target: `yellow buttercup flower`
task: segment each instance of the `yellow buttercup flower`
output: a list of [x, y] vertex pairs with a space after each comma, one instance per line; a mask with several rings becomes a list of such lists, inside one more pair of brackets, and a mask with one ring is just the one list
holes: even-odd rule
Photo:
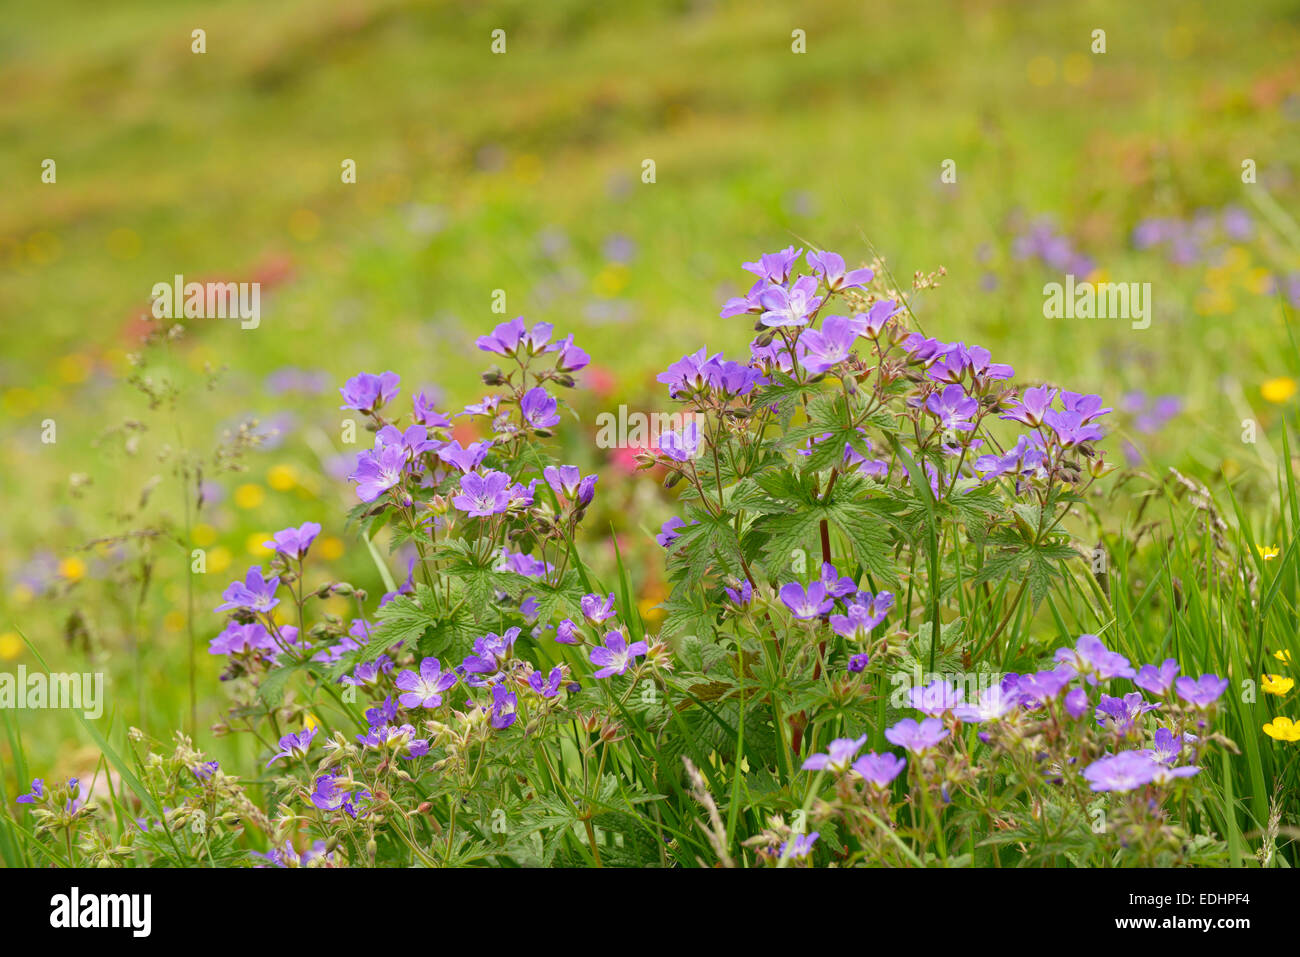
[[1269, 736], [1280, 741], [1293, 742], [1300, 741], [1300, 724], [1296, 724], [1286, 717], [1279, 716], [1271, 722], [1263, 725], [1263, 731]]
[[286, 464], [279, 464], [271, 468], [267, 474], [267, 482], [275, 491], [289, 491], [297, 484], [297, 473], [293, 466]]
[[303, 723], [304, 730], [309, 731], [317, 727], [319, 723], [315, 716], [310, 713], [304, 714]]
[[0, 659], [7, 660], [13, 660], [19, 657], [22, 651], [23, 643], [20, 636], [14, 632], [8, 632], [0, 635]]
[[1291, 655], [1289, 651], [1285, 650], [1280, 650], [1274, 653], [1275, 658], [1286, 663], [1290, 663], [1291, 659]]
[[1289, 692], [1294, 686], [1294, 679], [1290, 677], [1274, 674], [1264, 674], [1262, 682], [1262, 690], [1267, 693], [1281, 696]]
[[1262, 396], [1268, 401], [1275, 404], [1283, 403], [1294, 396], [1298, 389], [1296, 381], [1288, 377], [1277, 377], [1262, 384], [1260, 388]]
[[86, 566], [83, 560], [74, 556], [62, 560], [59, 564], [59, 571], [62, 576], [67, 579], [74, 582], [80, 580], [84, 575], [86, 571]]
[[1255, 547], [1257, 552], [1264, 561], [1270, 561], [1276, 558], [1280, 552], [1280, 546], [1268, 546], [1256, 545]]
[[241, 485], [235, 490], [234, 497], [235, 504], [242, 509], [252, 509], [261, 505], [265, 498], [265, 491], [262, 486], [252, 483], [246, 483]]

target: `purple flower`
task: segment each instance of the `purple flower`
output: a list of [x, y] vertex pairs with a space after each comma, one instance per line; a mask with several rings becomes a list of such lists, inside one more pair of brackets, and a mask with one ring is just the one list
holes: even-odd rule
[[1062, 404], [1066, 411], [1079, 416], [1081, 423], [1088, 423], [1112, 411], [1111, 407], [1101, 408], [1102, 400], [1099, 396], [1066, 391], [1062, 391], [1061, 396]]
[[478, 337], [476, 345], [481, 350], [507, 356], [517, 356], [521, 351], [526, 355], [535, 355], [545, 350], [553, 329], [552, 324], [541, 322], [535, 324], [531, 330], [527, 328], [522, 316], [507, 322], [498, 324], [490, 335]]
[[739, 582], [738, 590], [728, 586], [724, 586], [725, 593], [730, 601], [738, 607], [745, 607], [751, 602], [753, 595], [753, 589], [748, 579], [744, 579]]
[[581, 610], [587, 621], [594, 625], [600, 624], [615, 615], [615, 602], [614, 595], [611, 591], [603, 600], [600, 595], [592, 594], [584, 595], [580, 601]]
[[44, 785], [43, 779], [37, 778], [32, 781], [30, 793], [20, 796], [16, 799], [17, 803], [28, 804], [34, 804], [43, 801], [45, 796]]
[[894, 596], [888, 592], [881, 592], [874, 596], [869, 592], [861, 591], [849, 602], [846, 615], [830, 615], [829, 620], [833, 631], [851, 641], [859, 641], [868, 638], [871, 631], [883, 621], [894, 602]]
[[638, 641], [629, 645], [621, 631], [610, 631], [605, 637], [605, 645], [593, 647], [589, 653], [590, 661], [599, 668], [594, 674], [594, 678], [604, 678], [615, 674], [620, 675], [624, 674], [632, 664], [634, 659], [645, 655], [649, 651], [646, 641]]
[[1132, 680], [1136, 686], [1158, 696], [1163, 696], [1168, 694], [1180, 669], [1177, 660], [1173, 658], [1168, 658], [1159, 666], [1147, 664], [1141, 666]]
[[860, 653], [850, 656], [847, 667], [847, 670], [851, 673], [861, 673], [868, 665], [870, 660], [868, 653]]
[[594, 488], [598, 478], [596, 474], [582, 477], [578, 466], [563, 465], [558, 467], [548, 466], [543, 469], [543, 476], [557, 496], [561, 496], [575, 503], [577, 508], [585, 508], [594, 497]]
[[267, 763], [266, 768], [284, 756], [292, 760], [305, 758], [318, 729], [312, 727], [296, 734], [283, 735], [279, 740], [280, 751], [273, 756]]
[[1125, 751], [1096, 760], [1084, 770], [1083, 775], [1090, 783], [1091, 790], [1099, 792], [1124, 792], [1134, 790], [1152, 782], [1159, 767], [1149, 755], [1141, 751]]
[[813, 753], [802, 764], [802, 770], [825, 771], [841, 773], [847, 771], [858, 753], [867, 741], [867, 735], [856, 738], [838, 738], [831, 741], [825, 753]]
[[489, 681], [482, 676], [493, 676], [500, 668], [500, 663], [507, 658], [522, 629], [517, 626], [506, 630], [503, 634], [490, 633], [474, 641], [473, 653], [463, 660], [462, 667], [467, 674], [467, 683], [479, 688]]
[[1074, 669], [1059, 665], [1056, 669], [1040, 671], [1033, 674], [1019, 676], [1017, 687], [1017, 692], [1026, 703], [1035, 704], [1044, 704], [1060, 695], [1067, 687], [1075, 674]]
[[415, 729], [411, 724], [395, 725], [373, 725], [367, 733], [357, 735], [357, 741], [365, 748], [392, 752], [407, 761], [427, 754], [429, 750], [428, 740], [415, 737]]
[[231, 620], [221, 634], [210, 640], [208, 653], [230, 655], [264, 651], [273, 652], [279, 648], [265, 626], [258, 622], [243, 624]]
[[761, 278], [753, 285], [745, 296], [729, 298], [724, 304], [720, 313], [720, 318], [726, 318], [749, 313], [758, 313], [762, 311], [762, 306], [759, 300], [759, 294], [768, 284]]
[[413, 418], [415, 422], [430, 428], [451, 428], [452, 424], [451, 420], [436, 410], [433, 400], [422, 391], [413, 398]]
[[[341, 808], [354, 819], [357, 815], [352, 792], [345, 793], [340, 791], [336, 783], [336, 775], [326, 774], [318, 777], [315, 783], [315, 788], [311, 796], [312, 803], [319, 809], [329, 811], [337, 810]], [[361, 791], [356, 794], [356, 800], [371, 796], [369, 791]]]
[[[954, 716], [965, 723], [982, 723], [1000, 720], [1019, 706], [1019, 696], [999, 684], [986, 687], [981, 693], [978, 704], [956, 703], [951, 709]], [[914, 704], [920, 710], [926, 710]]]
[[819, 836], [819, 832], [815, 832], [805, 835], [796, 834], [789, 840], [782, 843], [779, 855], [783, 858], [806, 858], [811, 854], [813, 847]]
[[1099, 725], [1120, 734], [1126, 733], [1134, 727], [1138, 719], [1144, 714], [1155, 709], [1157, 705], [1147, 702], [1139, 692], [1130, 692], [1122, 698], [1102, 694], [1094, 715]]
[[461, 482], [461, 494], [454, 497], [451, 504], [471, 517], [485, 517], [504, 512], [510, 507], [510, 478], [506, 473], [495, 470], [490, 470], [483, 474], [472, 472], [464, 475]]
[[1066, 712], [1071, 719], [1078, 720], [1088, 711], [1089, 703], [1087, 692], [1082, 688], [1072, 688], [1065, 696], [1064, 703]]
[[351, 409], [365, 413], [372, 413], [390, 401], [399, 391], [400, 378], [395, 372], [387, 371], [379, 375], [362, 373], [348, 380], [340, 390], [344, 403], [340, 408]]
[[877, 791], [887, 790], [897, 776], [902, 772], [906, 765], [906, 759], [887, 752], [883, 754], [869, 752], [852, 763], [852, 769]]
[[580, 638], [577, 625], [571, 619], [565, 618], [558, 625], [556, 631], [556, 642], [561, 644], [576, 645], [580, 643]]
[[770, 286], [760, 293], [760, 302], [765, 311], [761, 314], [761, 322], [768, 327], [786, 327], [806, 325], [810, 316], [822, 305], [822, 298], [815, 296], [819, 284], [815, 277], [806, 276], [797, 280], [788, 288], [781, 286]]
[[564, 339], [552, 344], [546, 348], [546, 352], [557, 352], [556, 369], [561, 372], [576, 372], [588, 365], [591, 357], [582, 349], [574, 345], [574, 336], [571, 334]]
[[839, 576], [835, 566], [828, 562], [824, 562], [821, 567], [821, 575], [820, 580], [825, 587], [827, 595], [832, 598], [842, 598], [856, 592], [856, 583], [848, 576]]
[[699, 428], [693, 420], [684, 425], [680, 431], [676, 432], [669, 431], [662, 434], [659, 440], [659, 449], [672, 460], [683, 463], [695, 458], [699, 451], [700, 443]]
[[524, 421], [535, 429], [548, 429], [560, 423], [560, 416], [556, 414], [557, 402], [543, 387], [537, 386], [525, 393], [520, 402], [520, 410]]
[[954, 384], [948, 386], [941, 392], [932, 393], [925, 402], [926, 409], [938, 419], [941, 428], [962, 431], [971, 431], [976, 427], [968, 420], [978, 412], [978, 401], [968, 396], [961, 385]]
[[677, 529], [684, 528], [686, 524], [680, 517], [674, 516], [666, 520], [661, 527], [660, 533], [656, 535], [656, 541], [661, 547], [668, 548], [679, 536]]
[[321, 525], [313, 522], [307, 522], [297, 528], [289, 527], [273, 534], [273, 540], [262, 543], [265, 547], [275, 550], [288, 557], [300, 559], [304, 557], [310, 546], [321, 530]]
[[554, 667], [547, 677], [541, 671], [532, 671], [528, 677], [529, 684], [533, 691], [545, 699], [557, 696], [563, 673], [563, 669], [559, 667]]
[[1123, 655], [1109, 650], [1096, 635], [1085, 634], [1080, 636], [1074, 649], [1058, 649], [1055, 654], [1055, 660], [1074, 672], [1085, 675], [1090, 684], [1096, 684], [1098, 680], [1108, 680], [1114, 678], [1134, 678], [1136, 674], [1128, 659]]
[[796, 345], [800, 364], [811, 374], [820, 374], [826, 372], [849, 357], [863, 325], [860, 320], [837, 315], [826, 316], [820, 329], [808, 329], [801, 334]]
[[247, 609], [257, 612], [268, 612], [278, 605], [279, 599], [274, 596], [280, 580], [278, 576], [268, 580], [264, 578], [260, 568], [254, 566], [249, 568], [244, 582], [233, 582], [222, 594], [224, 602], [214, 610], [221, 611], [239, 608]]
[[802, 249], [796, 251], [793, 246], [789, 246], [776, 253], [761, 255], [759, 261], [743, 263], [742, 268], [770, 284], [777, 284], [784, 283], [789, 277], [791, 269], [798, 258], [803, 253]]
[[442, 694], [456, 683], [457, 678], [454, 672], [442, 672], [439, 659], [431, 657], [427, 657], [422, 660], [419, 673], [409, 670], [401, 671], [395, 681], [396, 687], [406, 692], [398, 697], [402, 706], [410, 708], [421, 707], [427, 709], [436, 708], [442, 704]]
[[872, 281], [874, 274], [870, 268], [862, 268], [846, 272], [845, 259], [834, 252], [809, 252], [806, 259], [809, 269], [823, 280], [831, 291], [846, 289], [861, 288]]
[[964, 694], [964, 689], [956, 687], [938, 678], [927, 687], [912, 687], [909, 692], [909, 702], [911, 707], [931, 717], [939, 717], [961, 704]]
[[1155, 731], [1154, 738], [1154, 748], [1148, 752], [1155, 760], [1162, 764], [1171, 765], [1180, 757], [1186, 740], [1185, 736], [1173, 734], [1169, 729], [1160, 728]]
[[1208, 708], [1221, 696], [1228, 686], [1229, 680], [1213, 674], [1206, 674], [1197, 679], [1185, 676], [1177, 678], [1175, 682], [1175, 689], [1179, 697], [1196, 708], [1203, 710]]
[[357, 492], [358, 498], [363, 502], [371, 502], [387, 491], [400, 483], [407, 464], [407, 450], [402, 445], [387, 445], [374, 452], [364, 451], [358, 454], [356, 468], [347, 478], [358, 483]]
[[1059, 412], [1050, 408], [1044, 415], [1043, 421], [1055, 434], [1056, 440], [1062, 447], [1069, 448], [1086, 442], [1098, 440], [1103, 437], [1102, 431], [1094, 426], [1087, 424], [1082, 416], [1076, 412]]
[[873, 340], [878, 339], [888, 322], [902, 311], [894, 300], [882, 300], [873, 304], [866, 313], [859, 314], [857, 318], [861, 321], [861, 335]]
[[492, 687], [492, 701], [490, 721], [491, 726], [498, 730], [502, 730], [512, 725], [517, 719], [517, 695], [513, 692], [508, 691], [503, 684], [498, 684]]
[[826, 597], [825, 585], [820, 581], [815, 581], [808, 586], [806, 590], [798, 583], [788, 583], [779, 590], [779, 597], [797, 620], [811, 620], [831, 611], [834, 606], [833, 600]]
[[385, 699], [383, 703], [366, 710], [365, 715], [368, 723], [372, 728], [390, 724], [396, 720], [398, 715], [398, 709], [390, 694]]
[[454, 466], [463, 473], [473, 472], [482, 462], [493, 443], [486, 441], [472, 443], [463, 449], [459, 441], [453, 440], [438, 448], [437, 453], [438, 457], [443, 461]]
[[1043, 420], [1058, 391], [1045, 385], [1026, 389], [1016, 406], [999, 417], [1005, 420], [1020, 422], [1035, 429]]
[[708, 357], [706, 348], [702, 348], [695, 353], [686, 355], [676, 362], [670, 365], [666, 371], [657, 375], [656, 380], [669, 386], [669, 394], [673, 397], [693, 394], [710, 386], [714, 364], [721, 354]]
[[919, 722], [910, 718], [904, 719], [885, 731], [885, 737], [891, 743], [915, 754], [920, 754], [936, 745], [948, 736], [949, 732], [938, 718], [928, 717]]

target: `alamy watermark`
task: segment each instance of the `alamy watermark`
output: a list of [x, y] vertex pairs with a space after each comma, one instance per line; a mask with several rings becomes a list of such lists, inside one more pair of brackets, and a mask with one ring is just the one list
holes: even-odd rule
[[1151, 283], [1125, 283], [1077, 281], [1072, 274], [1066, 274], [1065, 283], [1051, 282], [1043, 287], [1044, 303], [1043, 312], [1044, 318], [1090, 318], [1131, 320], [1131, 328], [1140, 330], [1150, 327], [1152, 306]]
[[696, 444], [704, 434], [708, 419], [703, 413], [685, 412], [653, 412], [630, 411], [625, 404], [619, 406], [617, 412], [601, 412], [596, 417], [597, 434], [596, 441], [597, 447], [604, 449], [638, 449], [653, 450], [660, 449], [662, 437], [670, 434], [678, 436], [694, 436]]
[[28, 674], [26, 666], [18, 665], [17, 675], [0, 671], [0, 709], [36, 709], [81, 710], [87, 720], [96, 720], [103, 714], [103, 673], [47, 673], [39, 671]]
[[152, 315], [158, 319], [215, 319], [238, 318], [242, 329], [256, 329], [260, 323], [260, 282], [185, 282], [182, 274], [176, 274], [171, 283], [159, 282], [152, 287]]

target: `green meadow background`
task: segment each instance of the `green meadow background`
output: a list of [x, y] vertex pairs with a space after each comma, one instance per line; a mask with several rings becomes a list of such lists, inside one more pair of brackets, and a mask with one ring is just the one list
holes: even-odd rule
[[[650, 616], [663, 591], [652, 534], [672, 510], [667, 494], [591, 441], [599, 411], [669, 409], [653, 374], [699, 346], [742, 353], [752, 333], [746, 319], [719, 320], [720, 303], [750, 285], [739, 263], [789, 244], [839, 250], [852, 264], [882, 255], [901, 284], [943, 268], [942, 282], [913, 301], [928, 334], [985, 345], [1024, 378], [1102, 394], [1115, 407], [1108, 457], [1151, 477], [1173, 468], [1211, 486], [1228, 521], [1265, 546], [1286, 548], [1277, 482], [1300, 371], [1287, 319], [1290, 276], [1300, 276], [1300, 4], [981, 2], [404, 2], [400, 0], [68, 3], [55, 0], [0, 10], [0, 411], [0, 528], [0, 667], [35, 666], [25, 635], [55, 670], [105, 671], [109, 682], [104, 731], [189, 729], [212, 756], [248, 764], [255, 744], [210, 734], [226, 703], [207, 641], [220, 630], [219, 592], [256, 560], [267, 532], [310, 519], [325, 523], [314, 580], [350, 579], [380, 595], [374, 564], [342, 521], [353, 494], [341, 475], [339, 385], [355, 372], [393, 370], [404, 377], [399, 409], [420, 386], [438, 389], [449, 412], [482, 395], [474, 337], [515, 314], [574, 333], [593, 358], [561, 439], [573, 460], [603, 472], [593, 531], [615, 528]], [[1045, 320], [1042, 288], [1062, 273], [1017, 251], [1016, 239], [1042, 217], [1095, 265], [1094, 279], [1152, 283], [1155, 316], [1146, 331], [1119, 320]], [[6, 712], [0, 760], [9, 799], [34, 776], [92, 776], [99, 752], [67, 712]], [[174, 277], [263, 282], [260, 328], [202, 320], [168, 343], [142, 348], [151, 286]], [[1196, 262], [1133, 243], [1144, 219], [1218, 217], [1227, 208], [1249, 215], [1249, 237], [1216, 239]], [[268, 439], [225, 472], [213, 451], [247, 422]], [[196, 514], [174, 473], [182, 455], [205, 468], [206, 502]], [[1177, 412], [1152, 429], [1142, 424], [1133, 393], [1177, 399]], [[207, 575], [189, 575], [191, 548], [205, 548]], [[1170, 612], [1147, 608], [1149, 633], [1160, 634]], [[1295, 612], [1282, 602], [1272, 629], [1286, 629]], [[344, 160], [356, 161], [356, 184], [340, 182]], [[491, 312], [494, 290], [505, 290], [507, 315]], [[193, 30], [206, 31], [206, 53], [191, 52]], [[56, 182], [41, 182], [43, 160], [56, 161]], [[506, 53], [490, 50], [496, 29], [505, 30]], [[1243, 442], [1243, 421], [1257, 423], [1257, 442]], [[1105, 30], [1105, 53], [1092, 53], [1094, 30]]]

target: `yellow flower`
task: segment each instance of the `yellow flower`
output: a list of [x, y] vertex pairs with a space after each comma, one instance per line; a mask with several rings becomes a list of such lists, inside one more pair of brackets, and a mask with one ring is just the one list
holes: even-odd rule
[[344, 544], [341, 539], [334, 536], [328, 536], [320, 540], [317, 550], [317, 554], [323, 559], [327, 561], [335, 560], [342, 556], [344, 552]]
[[164, 628], [170, 632], [179, 632], [184, 628], [186, 621], [186, 617], [182, 612], [176, 611], [169, 611], [164, 615], [163, 622]]
[[1289, 651], [1285, 650], [1280, 650], [1274, 653], [1274, 657], [1278, 660], [1282, 661], [1285, 663], [1290, 663], [1291, 659], [1291, 655]]
[[229, 549], [223, 546], [217, 546], [209, 551], [207, 555], [207, 570], [211, 573], [219, 573], [225, 571], [230, 565], [232, 561], [232, 555]]
[[312, 729], [318, 726], [319, 722], [311, 713], [304, 713], [303, 724], [304, 730], [310, 731]]
[[1297, 391], [1297, 384], [1295, 380], [1288, 377], [1279, 377], [1268, 380], [1260, 386], [1262, 396], [1268, 401], [1275, 404], [1283, 403], [1293, 397]]
[[0, 659], [7, 660], [13, 660], [19, 657], [23, 647], [23, 643], [19, 635], [13, 632], [8, 632], [0, 635]]
[[263, 532], [255, 532], [246, 539], [246, 548], [249, 554], [255, 557], [262, 557], [272, 553], [272, 549], [267, 548], [265, 544], [271, 537], [269, 533]]
[[1279, 716], [1270, 723], [1263, 724], [1263, 731], [1269, 736], [1280, 741], [1293, 742], [1300, 741], [1300, 725], [1295, 724], [1287, 717]]
[[80, 580], [84, 575], [86, 570], [86, 566], [83, 560], [74, 556], [62, 560], [59, 564], [59, 571], [62, 576], [67, 579], [74, 582]]
[[1281, 696], [1289, 692], [1293, 687], [1295, 682], [1293, 678], [1275, 674], [1264, 674], [1261, 687], [1263, 691], [1267, 693]]
[[234, 493], [235, 504], [242, 509], [252, 509], [261, 505], [265, 498], [265, 490], [259, 485], [252, 483], [246, 483], [239, 486]]
[[1270, 546], [1256, 545], [1255, 547], [1257, 552], [1264, 561], [1270, 561], [1276, 558], [1280, 552], [1279, 546]]
[[205, 523], [201, 523], [194, 526], [192, 530], [192, 539], [194, 544], [200, 547], [206, 547], [214, 543], [217, 538], [217, 534], [216, 530], [212, 525]]
[[289, 491], [297, 484], [297, 473], [292, 465], [280, 464], [271, 468], [267, 474], [267, 481], [271, 488], [277, 491]]

